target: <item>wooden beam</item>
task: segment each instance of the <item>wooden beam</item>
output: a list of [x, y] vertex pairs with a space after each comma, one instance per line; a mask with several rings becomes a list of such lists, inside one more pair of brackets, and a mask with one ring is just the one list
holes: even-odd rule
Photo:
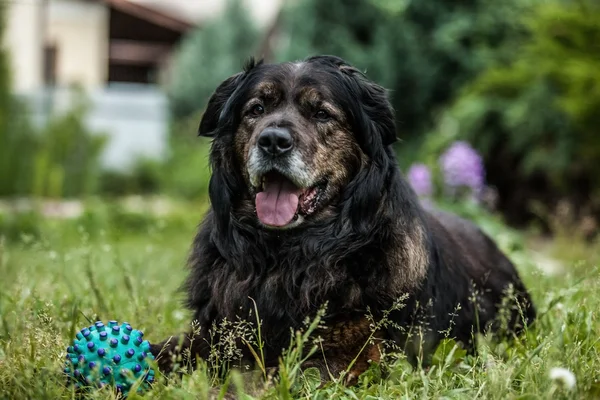
[[159, 43], [147, 43], [129, 40], [111, 40], [109, 47], [109, 59], [111, 62], [115, 62], [123, 64], [135, 64], [139, 65], [156, 64], [160, 63], [170, 54], [171, 46]]

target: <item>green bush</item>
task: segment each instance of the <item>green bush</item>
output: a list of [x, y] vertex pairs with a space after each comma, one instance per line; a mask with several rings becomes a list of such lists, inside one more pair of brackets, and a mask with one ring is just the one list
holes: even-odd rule
[[14, 196], [27, 195], [32, 192], [35, 173], [35, 166], [36, 150], [40, 145], [40, 138], [36, 133], [28, 116], [28, 110], [25, 104], [12, 96], [8, 96], [6, 108], [0, 108], [0, 196]]
[[600, 8], [596, 3], [583, 1], [552, 1], [536, 6], [535, 11], [524, 15], [519, 20], [528, 31], [527, 41], [507, 43], [513, 55], [509, 63], [498, 64], [483, 73], [465, 88], [438, 128], [448, 130], [443, 124], [458, 124], [447, 135], [438, 135], [436, 131], [431, 137], [437, 147], [445, 141], [464, 137], [485, 155], [488, 180], [497, 187], [500, 197], [500, 207], [513, 223], [523, 223], [539, 217], [541, 212], [551, 211], [559, 200], [567, 199], [583, 214], [600, 212], [600, 177], [597, 173], [597, 166], [600, 161], [600, 60]]
[[210, 141], [197, 136], [196, 132], [200, 117], [197, 113], [192, 116], [173, 123], [170, 129], [168, 152], [164, 160], [156, 160], [141, 158], [134, 162], [132, 168], [126, 171], [115, 171], [107, 170], [103, 171], [100, 180], [100, 193], [105, 196], [115, 197], [131, 195], [144, 195], [161, 194], [183, 199], [205, 201], [208, 196], [208, 185], [210, 177], [210, 173], [208, 156], [210, 148]]
[[158, 160], [147, 158], [140, 158], [135, 161], [130, 169], [126, 171], [114, 170], [106, 170], [102, 171], [100, 178], [99, 192], [103, 195], [112, 196], [122, 196], [136, 194], [142, 194], [146, 195], [160, 193], [163, 189], [163, 184], [165, 163]]
[[9, 97], [8, 108], [0, 111], [0, 120], [4, 110], [11, 117], [0, 123], [0, 196], [27, 196], [60, 198], [86, 196], [96, 192], [100, 168], [100, 158], [106, 139], [103, 135], [91, 132], [83, 123], [87, 110], [83, 97], [79, 96], [71, 109], [62, 114], [52, 115], [47, 124], [40, 129], [34, 128], [29, 117], [28, 109], [23, 102], [13, 97]]
[[253, 54], [255, 45], [258, 41], [258, 31], [253, 25], [247, 11], [243, 6], [241, 0], [228, 0], [222, 17], [217, 18], [199, 27], [183, 40], [174, 60], [172, 79], [169, 89], [170, 106], [174, 116], [178, 118], [186, 117], [202, 110], [218, 83], [240, 70], [244, 60]]
[[92, 132], [84, 125], [84, 119], [88, 110], [88, 106], [82, 92], [77, 90], [73, 92], [75, 100], [72, 107], [65, 113], [53, 115], [38, 135], [38, 146], [34, 150], [34, 173], [31, 192], [34, 196], [59, 198], [66, 197], [77, 197], [90, 195], [96, 192], [100, 173], [100, 157], [106, 142], [106, 137], [97, 133]]
[[170, 151], [165, 164], [162, 179], [162, 186], [165, 192], [178, 197], [182, 197], [187, 199], [204, 200], [208, 198], [208, 186], [210, 178], [209, 160], [210, 140], [198, 137], [196, 133], [200, 119], [200, 115], [196, 114], [174, 123], [170, 137]]

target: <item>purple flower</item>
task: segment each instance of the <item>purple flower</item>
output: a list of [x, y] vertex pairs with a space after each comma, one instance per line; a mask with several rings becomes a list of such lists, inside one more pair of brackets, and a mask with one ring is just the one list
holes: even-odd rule
[[418, 196], [426, 197], [431, 195], [433, 191], [431, 173], [428, 167], [425, 164], [418, 163], [411, 165], [411, 166], [407, 174], [408, 179], [410, 184], [416, 192]]
[[441, 167], [445, 185], [450, 191], [455, 193], [458, 189], [467, 188], [471, 190], [471, 194], [477, 197], [481, 194], [485, 183], [485, 170], [482, 158], [467, 142], [461, 141], [456, 141], [442, 154], [439, 160]]

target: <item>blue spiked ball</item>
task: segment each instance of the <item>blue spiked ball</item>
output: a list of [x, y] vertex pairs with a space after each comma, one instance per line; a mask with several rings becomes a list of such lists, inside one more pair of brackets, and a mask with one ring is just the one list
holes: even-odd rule
[[90, 386], [101, 387], [112, 384], [122, 396], [126, 397], [134, 384], [139, 381], [138, 390], [141, 391], [147, 388], [154, 380], [155, 372], [148, 363], [155, 359], [150, 350], [150, 343], [143, 339], [143, 332], [133, 329], [126, 321], [120, 325], [115, 321], [111, 321], [106, 325], [99, 321], [94, 324], [81, 330], [68, 348], [67, 352], [64, 372], [68, 377], [68, 381], [78, 388]]

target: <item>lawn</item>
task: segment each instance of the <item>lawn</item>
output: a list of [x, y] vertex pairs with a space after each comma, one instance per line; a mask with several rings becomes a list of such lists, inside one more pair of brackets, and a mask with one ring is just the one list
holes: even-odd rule
[[[70, 221], [27, 215], [18, 218], [5, 214], [1, 227], [6, 236], [0, 247], [0, 399], [59, 399], [76, 397], [71, 388], [65, 386], [62, 371], [66, 347], [79, 329], [97, 320], [125, 320], [145, 333], [145, 338], [153, 342], [187, 329], [190, 315], [181, 305], [177, 289], [185, 275], [184, 263], [190, 243], [204, 207], [189, 204], [176, 207], [176, 212], [163, 216], [154, 216], [140, 208], [132, 211], [115, 210], [103, 203], [94, 203], [84, 215]], [[311, 371], [299, 372], [292, 352], [283, 363], [287, 366], [272, 387], [253, 398], [346, 398], [350, 399], [435, 398], [495, 399], [600, 398], [600, 302], [598, 261], [600, 257], [598, 246], [585, 245], [580, 240], [564, 235], [551, 241], [537, 239], [534, 235], [515, 232], [505, 227], [495, 218], [476, 211], [466, 210], [495, 238], [516, 263], [536, 302], [541, 317], [523, 339], [509, 344], [481, 339], [478, 358], [470, 359], [449, 340], [439, 347], [433, 367], [427, 370], [412, 370], [401, 354], [386, 361], [387, 376], [382, 378], [380, 366], [373, 365], [356, 386], [348, 389], [335, 381], [318, 390]], [[161, 376], [144, 398], [207, 399], [209, 385], [218, 383], [215, 374], [204, 366], [191, 375], [169, 380]], [[572, 388], [567, 381], [551, 378], [551, 370], [558, 367], [571, 371], [577, 381]], [[107, 389], [90, 393], [89, 398], [115, 398], [114, 394]]]

